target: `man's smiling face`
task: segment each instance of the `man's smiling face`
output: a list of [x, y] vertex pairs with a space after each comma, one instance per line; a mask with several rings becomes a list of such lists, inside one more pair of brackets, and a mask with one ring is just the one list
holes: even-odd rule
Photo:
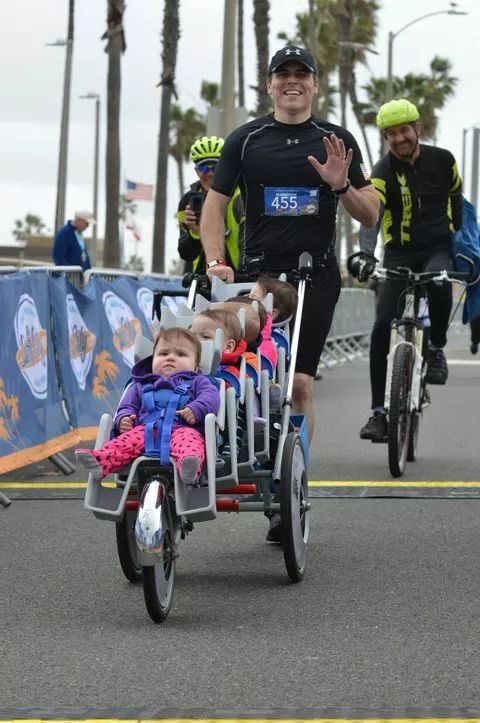
[[310, 114], [313, 95], [318, 91], [318, 78], [301, 63], [296, 61], [286, 61], [268, 78], [267, 85], [268, 93], [272, 96], [275, 106], [275, 111], [280, 111], [289, 114]]

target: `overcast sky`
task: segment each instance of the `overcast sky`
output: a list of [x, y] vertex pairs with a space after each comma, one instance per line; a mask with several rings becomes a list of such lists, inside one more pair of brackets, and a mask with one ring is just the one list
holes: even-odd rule
[[[0, 216], [0, 243], [11, 243], [14, 220], [30, 212], [40, 215], [49, 227], [53, 225], [65, 49], [44, 44], [66, 36], [68, 0], [0, 0], [3, 21], [0, 28], [0, 194], [2, 209]], [[122, 104], [121, 109], [122, 177], [150, 184], [155, 180], [159, 116], [160, 90], [156, 87], [161, 71], [160, 38], [164, 3], [160, 0], [129, 0], [125, 15], [127, 49], [122, 62]], [[394, 43], [394, 73], [426, 72], [435, 53], [449, 57], [459, 81], [455, 97], [448, 104], [440, 118], [438, 145], [451, 149], [461, 165], [463, 128], [480, 122], [480, 98], [478, 76], [480, 5], [476, 0], [462, 0], [456, 8], [467, 11], [469, 16], [440, 15], [422, 20], [398, 35]], [[106, 56], [101, 38], [105, 28], [106, 0], [76, 0], [68, 165], [67, 217], [77, 208], [92, 208], [94, 117], [94, 102], [77, 98], [90, 90], [102, 94], [101, 167], [104, 163], [105, 123]], [[180, 0], [181, 35], [177, 67], [177, 84], [180, 105], [205, 110], [199, 97], [201, 80], [220, 81], [224, 0]], [[372, 74], [386, 76], [388, 30], [396, 31], [423, 14], [448, 9], [450, 3], [439, 0], [384, 0], [376, 46], [379, 56], [369, 54], [370, 66], [358, 76], [360, 85]], [[271, 0], [270, 56], [283, 43], [276, 38], [278, 31], [294, 32], [295, 12], [308, 6], [307, 0]], [[174, 163], [169, 166], [168, 189], [168, 259], [176, 255], [177, 232], [174, 217], [180, 193]], [[255, 83], [256, 60], [252, 16], [252, 0], [244, 0], [246, 85]], [[140, 203], [138, 217], [143, 236], [138, 250], [150, 263], [153, 203]], [[99, 208], [99, 235], [104, 236], [104, 176], [101, 172]], [[360, 142], [358, 129], [350, 112], [347, 125]], [[133, 252], [134, 246], [127, 231], [127, 251]], [[251, 91], [247, 96], [247, 106], [255, 106]], [[190, 183], [195, 177], [187, 171], [186, 182]], [[374, 153], [378, 144], [372, 135]]]

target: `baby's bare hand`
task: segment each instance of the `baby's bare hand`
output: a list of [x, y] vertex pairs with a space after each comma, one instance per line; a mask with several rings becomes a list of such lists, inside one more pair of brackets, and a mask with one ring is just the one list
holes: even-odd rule
[[135, 415], [128, 415], [130, 416], [125, 416], [121, 418], [119, 425], [119, 430], [122, 434], [123, 433], [132, 429], [136, 419]]
[[192, 410], [188, 407], [185, 407], [185, 408], [177, 411], [177, 415], [183, 418], [187, 423], [192, 425], [194, 424], [196, 420], [195, 415]]

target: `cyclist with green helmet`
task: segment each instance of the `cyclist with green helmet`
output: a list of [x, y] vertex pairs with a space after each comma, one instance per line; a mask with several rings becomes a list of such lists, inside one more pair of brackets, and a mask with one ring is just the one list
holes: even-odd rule
[[[384, 267], [394, 269], [403, 266], [419, 271], [449, 270], [453, 268], [451, 249], [453, 232], [461, 227], [462, 219], [462, 184], [454, 156], [448, 150], [419, 143], [420, 115], [415, 105], [404, 98], [383, 104], [377, 113], [377, 124], [391, 148], [372, 170], [372, 181], [381, 203], [379, 222], [376, 229], [360, 228], [361, 253], [352, 270], [353, 275], [365, 282], [374, 269], [377, 261], [374, 255], [377, 241], [377, 233], [381, 228], [384, 246]], [[387, 441], [387, 421], [384, 406], [387, 361], [391, 321], [402, 312], [401, 304], [404, 285], [398, 281], [387, 280], [380, 285], [375, 321], [371, 337], [370, 360], [370, 374], [372, 394], [372, 415], [360, 432], [360, 437], [375, 442]], [[443, 349], [447, 340], [446, 334], [452, 305], [452, 284], [437, 285], [431, 282], [428, 289], [429, 312], [431, 324], [426, 381], [431, 384], [446, 384], [448, 369]]]
[[[223, 138], [205, 136], [196, 140], [192, 145], [190, 151], [190, 158], [194, 164], [198, 180], [192, 184], [179, 203], [177, 215], [180, 228], [180, 234], [178, 244], [178, 251], [181, 258], [190, 264], [191, 270], [204, 273], [206, 268], [205, 259], [200, 237], [200, 221], [201, 209], [207, 193], [211, 186], [216, 166], [224, 144]], [[240, 262], [241, 250], [241, 240], [243, 236], [244, 214], [243, 202], [238, 188], [233, 195], [227, 207], [225, 215], [225, 245], [227, 257], [231, 266], [237, 270]]]

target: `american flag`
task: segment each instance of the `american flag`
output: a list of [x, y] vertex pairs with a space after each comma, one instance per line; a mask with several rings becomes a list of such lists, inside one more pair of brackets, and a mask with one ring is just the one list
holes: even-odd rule
[[363, 176], [365, 180], [369, 180], [370, 178], [370, 174], [364, 162], [360, 163], [360, 168], [362, 172]]
[[125, 199], [128, 201], [153, 201], [153, 185], [146, 184], [134, 182], [135, 181], [126, 180], [126, 187]]

